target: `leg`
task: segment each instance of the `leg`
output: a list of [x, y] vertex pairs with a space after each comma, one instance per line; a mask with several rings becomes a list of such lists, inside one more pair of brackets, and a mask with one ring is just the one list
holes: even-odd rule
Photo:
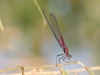
[[69, 61], [71, 62], [70, 58]]
[[[56, 66], [57, 66], [57, 59], [60, 56], [64, 55], [64, 54], [60, 54], [56, 56]], [[60, 63], [60, 60], [59, 60], [59, 63]], [[61, 58], [60, 58], [61, 59]]]
[[62, 56], [59, 60], [59, 64], [60, 64], [60, 60], [66, 56]]
[[64, 61], [70, 65], [69, 63], [65, 61], [66, 57], [64, 57], [63, 60]]

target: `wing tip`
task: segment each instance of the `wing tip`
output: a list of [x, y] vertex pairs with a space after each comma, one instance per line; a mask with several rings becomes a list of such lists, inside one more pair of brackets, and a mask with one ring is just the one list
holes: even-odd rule
[[42, 8], [42, 12], [44, 12], [44, 10]]
[[55, 15], [52, 13], [50, 13], [50, 15]]

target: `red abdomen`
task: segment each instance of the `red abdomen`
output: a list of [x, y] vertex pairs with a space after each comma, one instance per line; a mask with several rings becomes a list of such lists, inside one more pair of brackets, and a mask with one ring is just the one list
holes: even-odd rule
[[69, 54], [67, 46], [64, 50], [65, 55], [66, 54]]

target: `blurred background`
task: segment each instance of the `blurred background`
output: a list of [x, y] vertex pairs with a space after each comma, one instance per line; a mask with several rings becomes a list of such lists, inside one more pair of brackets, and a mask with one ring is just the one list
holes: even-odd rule
[[[0, 0], [0, 16], [4, 29], [4, 31], [0, 31], [0, 69], [1, 69], [19, 66], [30, 67], [34, 66], [34, 67], [46, 65], [56, 64], [56, 55], [63, 53], [61, 48], [55, 38], [53, 34], [48, 25], [46, 25], [43, 29], [43, 20], [33, 0]], [[70, 54], [72, 54], [71, 62], [72, 61], [79, 60], [83, 63], [89, 67], [98, 66], [100, 65], [100, 17], [100, 0], [37, 0], [38, 4], [40, 5], [41, 9], [44, 9], [48, 17], [49, 13], [54, 13], [56, 17], [59, 24], [59, 27], [61, 31], [64, 38], [65, 42], [69, 49]], [[72, 69], [81, 68], [81, 66], [79, 65], [70, 65], [66, 67], [68, 68], [66, 69]], [[100, 72], [98, 71], [94, 71], [94, 73], [99, 74]], [[66, 61], [68, 61], [67, 58]]]

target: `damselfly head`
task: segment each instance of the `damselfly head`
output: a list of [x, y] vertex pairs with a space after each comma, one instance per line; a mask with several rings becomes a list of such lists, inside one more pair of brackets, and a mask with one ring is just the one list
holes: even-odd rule
[[69, 59], [73, 56], [71, 54], [67, 54], [67, 58]]

